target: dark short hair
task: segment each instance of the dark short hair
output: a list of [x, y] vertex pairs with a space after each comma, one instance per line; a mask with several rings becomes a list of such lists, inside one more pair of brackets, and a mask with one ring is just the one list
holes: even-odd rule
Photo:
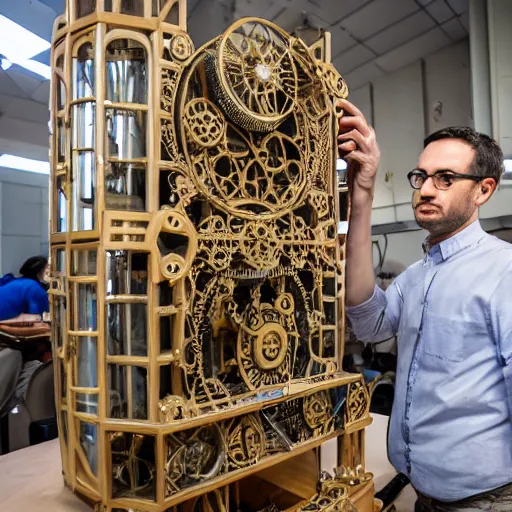
[[458, 139], [463, 141], [470, 145], [476, 152], [475, 159], [471, 173], [487, 178], [493, 178], [498, 184], [504, 171], [504, 162], [503, 153], [499, 145], [492, 138], [469, 127], [448, 127], [435, 132], [428, 136], [424, 141], [424, 147], [433, 142], [444, 139]]
[[34, 256], [27, 259], [22, 266], [18, 272], [24, 277], [29, 278], [36, 280], [39, 273], [45, 268], [48, 263], [48, 259], [44, 256]]

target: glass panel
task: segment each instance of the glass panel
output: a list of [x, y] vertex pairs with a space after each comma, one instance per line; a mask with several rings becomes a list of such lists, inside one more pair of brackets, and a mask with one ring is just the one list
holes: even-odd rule
[[[57, 58], [55, 67], [60, 70], [62, 71], [64, 66], [64, 57], [65, 56], [61, 55]], [[60, 43], [57, 48], [60, 50], [63, 47], [63, 43]]]
[[147, 304], [117, 304], [107, 304], [107, 337], [108, 351], [109, 355], [147, 356]]
[[72, 262], [71, 275], [76, 276], [92, 276], [96, 275], [97, 269], [97, 255], [96, 250], [85, 250], [81, 251], [72, 251]]
[[63, 249], [57, 249], [55, 252], [55, 274], [58, 276], [65, 276], [66, 274], [65, 250]]
[[61, 296], [55, 298], [55, 314], [53, 320], [52, 325], [54, 329], [54, 340], [56, 343], [58, 348], [62, 347], [63, 341], [64, 336], [67, 329], [66, 314], [66, 298]]
[[334, 297], [336, 296], [336, 283], [335, 278], [324, 278], [323, 281], [323, 289], [322, 291], [324, 295]]
[[61, 432], [59, 432], [63, 435], [64, 441], [67, 445], [68, 436], [67, 425], [67, 412], [61, 412]]
[[67, 380], [66, 376], [64, 363], [63, 359], [58, 358], [59, 364], [59, 371], [60, 377], [61, 391], [61, 395], [63, 403], [66, 403], [67, 399]]
[[121, 159], [130, 159], [146, 157], [146, 113], [139, 111], [130, 111], [124, 110], [112, 109], [107, 111], [107, 128], [108, 146], [109, 156]]
[[98, 415], [98, 395], [92, 394], [84, 394], [76, 393], [76, 408], [77, 412], [81, 412], [94, 415]]
[[179, 25], [179, 6], [177, 1], [173, 6], [168, 13], [166, 17], [165, 22], [173, 25]]
[[90, 468], [93, 474], [97, 477], [97, 426], [93, 424], [87, 423], [79, 420], [80, 428], [80, 445], [89, 463]]
[[132, 369], [132, 419], [147, 419], [147, 372], [146, 368], [133, 366]]
[[144, 166], [131, 164], [109, 163], [105, 171], [105, 201], [107, 209], [138, 211], [144, 211], [146, 199], [146, 175]]
[[77, 57], [73, 58], [73, 98], [74, 100], [83, 98], [94, 97], [95, 92], [94, 60], [94, 52], [92, 44], [93, 43], [87, 42], [80, 47], [77, 53]]
[[152, 3], [152, 16], [158, 16], [160, 11], [160, 0], [153, 0]]
[[123, 103], [132, 103], [147, 104], [147, 81], [146, 62], [147, 60], [145, 48], [139, 43], [135, 41], [127, 39], [120, 39], [114, 41], [107, 46], [107, 69], [106, 98], [112, 102]]
[[[147, 419], [147, 369], [140, 367], [109, 364], [108, 369], [109, 401], [110, 418], [127, 419]], [[131, 379], [131, 393], [128, 397], [128, 379]]]
[[[110, 438], [111, 467], [115, 469], [112, 480], [112, 498], [136, 498], [155, 501], [156, 489], [155, 483], [158, 473], [155, 462], [155, 437], [146, 435], [142, 436], [134, 434], [119, 432], [115, 432]], [[112, 511], [131, 512], [135, 509], [124, 510], [112, 508]], [[142, 504], [139, 508], [146, 508]], [[192, 463], [189, 459], [187, 462]]]
[[78, 349], [78, 354], [77, 363], [78, 367], [77, 386], [80, 387], [98, 387], [97, 372], [97, 342], [96, 338], [88, 337], [77, 337]]
[[323, 352], [320, 356], [326, 358], [331, 358], [335, 356], [336, 349], [335, 340], [335, 330], [323, 330]]
[[160, 317], [160, 353], [170, 352], [172, 347], [172, 337], [175, 315], [165, 316]]
[[95, 160], [93, 152], [79, 152], [74, 154], [73, 163], [76, 179], [74, 179], [72, 184], [73, 194], [73, 231], [85, 231], [94, 229], [95, 213], [95, 187], [96, 183], [95, 168]]
[[73, 125], [73, 149], [93, 149], [95, 142], [95, 104], [92, 102], [84, 102], [84, 103], [73, 105], [72, 109]]
[[56, 224], [55, 228], [57, 232], [67, 232], [67, 198], [65, 192], [65, 177], [57, 177], [56, 186], [57, 184], [57, 217], [55, 220]]
[[104, 5], [105, 11], [112, 11], [112, 0], [104, 0]]
[[79, 18], [85, 16], [94, 12], [96, 8], [96, 0], [77, 0], [76, 5], [76, 17]]
[[130, 251], [106, 251], [106, 265], [107, 295], [135, 294], [144, 296], [147, 292], [148, 264], [148, 255], [145, 253], [133, 253]]
[[76, 286], [78, 287], [78, 325], [74, 328], [81, 331], [96, 331], [97, 327], [97, 303], [96, 284], [86, 283], [80, 283]]
[[110, 416], [112, 418], [127, 418], [128, 407], [127, 392], [127, 367], [119, 365], [108, 365], [109, 404]]
[[60, 112], [60, 110], [64, 110], [66, 106], [66, 90], [64, 82], [60, 79], [57, 79], [56, 91], [57, 93], [57, 108]]
[[172, 305], [173, 301], [173, 287], [170, 286], [168, 282], [163, 282], [159, 284], [159, 306], [167, 306]]
[[109, 402], [110, 418], [128, 418], [128, 397], [126, 389], [127, 384], [126, 375], [128, 367], [109, 363], [107, 372], [109, 395]]
[[336, 314], [335, 316], [336, 308], [336, 303], [334, 302], [325, 302], [323, 303], [325, 319], [325, 323], [329, 325], [334, 325], [337, 323], [336, 320]]
[[138, 16], [144, 16], [144, 0], [122, 0], [121, 7], [121, 13], [128, 14]]
[[59, 163], [65, 162], [66, 156], [66, 131], [63, 119], [58, 119], [57, 128], [57, 159]]
[[170, 365], [160, 366], [160, 384], [159, 399], [161, 400], [168, 395], [172, 394], [172, 374]]

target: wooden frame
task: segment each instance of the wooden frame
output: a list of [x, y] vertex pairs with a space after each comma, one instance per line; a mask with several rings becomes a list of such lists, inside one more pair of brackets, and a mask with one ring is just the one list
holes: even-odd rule
[[[186, 31], [186, 0], [68, 0], [66, 13], [55, 22], [52, 55], [51, 220], [52, 282], [51, 293], [57, 410], [65, 482], [96, 505], [97, 510], [229, 510], [230, 496], [242, 500], [240, 482], [275, 464], [315, 451], [327, 438], [340, 438], [339, 468], [311, 503], [320, 503], [328, 495], [338, 496], [331, 504], [371, 502], [372, 478], [364, 472], [363, 431], [369, 423], [369, 395], [361, 376], [343, 372], [344, 272], [344, 240], [337, 237], [339, 210], [336, 177], [337, 99], [348, 96], [346, 84], [330, 63], [329, 34], [310, 47], [267, 21], [249, 18], [238, 21], [222, 35], [196, 51]], [[290, 493], [282, 504], [287, 511], [303, 508], [304, 490], [290, 509]], [[60, 221], [63, 208], [61, 188], [66, 195], [67, 227]]]

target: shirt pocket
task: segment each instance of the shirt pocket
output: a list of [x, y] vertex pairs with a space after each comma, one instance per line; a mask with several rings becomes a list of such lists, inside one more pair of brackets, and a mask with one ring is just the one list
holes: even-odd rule
[[430, 316], [423, 327], [422, 343], [425, 354], [443, 361], [457, 363], [462, 362], [471, 349], [466, 343], [470, 339], [469, 332], [470, 326], [463, 322], [447, 318]]

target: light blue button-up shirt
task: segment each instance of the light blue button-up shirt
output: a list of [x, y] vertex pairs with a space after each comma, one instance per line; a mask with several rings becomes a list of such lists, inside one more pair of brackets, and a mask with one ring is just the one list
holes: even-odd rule
[[367, 342], [376, 342], [397, 335], [398, 353], [395, 398], [390, 424], [388, 447], [390, 460], [398, 471], [408, 475], [414, 487], [424, 495], [444, 501], [455, 501], [505, 485], [512, 482], [512, 245], [485, 233], [478, 220], [454, 236], [432, 247], [422, 260], [412, 265], [384, 292], [377, 287], [371, 299], [358, 306], [346, 308], [357, 338]]

